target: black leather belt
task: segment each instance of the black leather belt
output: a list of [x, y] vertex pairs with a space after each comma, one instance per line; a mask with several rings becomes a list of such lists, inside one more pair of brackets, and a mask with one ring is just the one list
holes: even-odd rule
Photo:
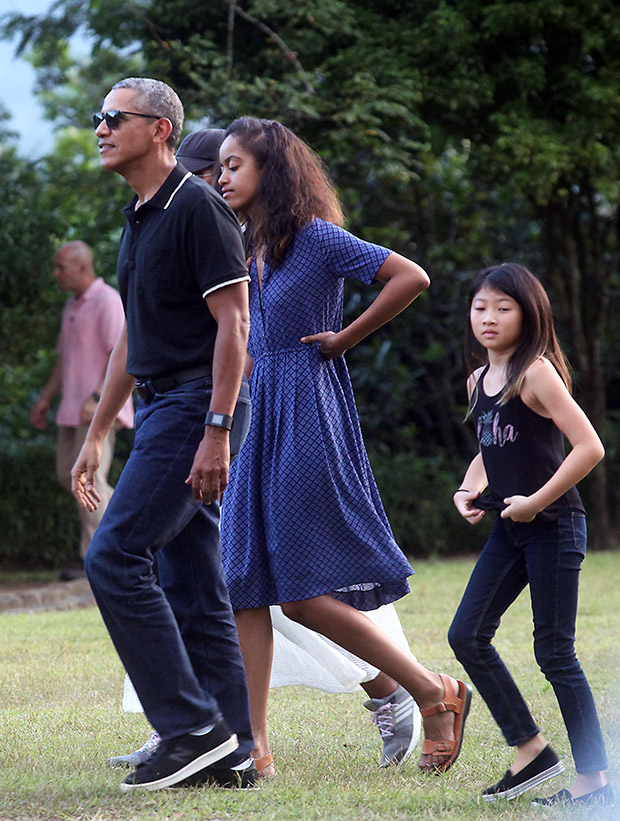
[[207, 378], [210, 383], [212, 371], [210, 366], [203, 365], [191, 368], [183, 369], [168, 375], [156, 378], [137, 381], [135, 387], [139, 395], [143, 400], [148, 401], [154, 398], [155, 394], [159, 394], [164, 393], [187, 382], [201, 378]]

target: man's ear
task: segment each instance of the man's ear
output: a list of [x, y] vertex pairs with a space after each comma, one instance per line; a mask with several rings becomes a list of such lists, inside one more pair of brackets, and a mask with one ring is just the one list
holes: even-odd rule
[[154, 135], [155, 141], [165, 143], [168, 139], [173, 130], [173, 126], [171, 122], [168, 118], [162, 118], [157, 121], [157, 126]]

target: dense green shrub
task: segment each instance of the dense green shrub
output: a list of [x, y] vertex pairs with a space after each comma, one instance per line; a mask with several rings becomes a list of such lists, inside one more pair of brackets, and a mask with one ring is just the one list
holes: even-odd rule
[[55, 449], [53, 439], [48, 435], [40, 435], [29, 441], [17, 440], [12, 443], [4, 439], [0, 453], [0, 520], [2, 524], [0, 531], [0, 565], [3, 569], [57, 567], [77, 558], [79, 554], [79, 529], [74, 500], [60, 488], [55, 479]]
[[490, 514], [476, 527], [469, 526], [458, 513], [452, 502], [452, 494], [459, 484], [463, 473], [450, 468], [442, 459], [423, 458], [413, 453], [402, 452], [397, 454], [381, 453], [371, 453], [371, 461], [387, 514], [398, 544], [408, 556], [420, 558], [431, 556], [461, 555], [476, 552], [481, 549], [493, 518]]
[[[0, 545], [0, 569], [57, 568], [73, 561], [79, 556], [79, 524], [75, 500], [57, 484], [55, 468], [55, 432], [53, 428], [28, 440], [0, 438]], [[117, 434], [115, 454], [109, 476], [110, 483], [115, 484], [129, 453], [134, 431], [123, 431]]]

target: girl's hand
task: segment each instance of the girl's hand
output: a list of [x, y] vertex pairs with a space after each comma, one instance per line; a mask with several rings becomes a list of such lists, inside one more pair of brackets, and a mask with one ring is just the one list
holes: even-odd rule
[[461, 516], [473, 526], [482, 520], [486, 511], [475, 508], [471, 504], [481, 493], [464, 490], [457, 490], [453, 496], [453, 501]]
[[534, 505], [529, 497], [518, 495], [505, 498], [503, 501], [507, 506], [500, 514], [502, 518], [509, 519], [516, 522], [531, 522], [540, 511]]
[[311, 344], [316, 342], [320, 343], [320, 352], [323, 357], [327, 359], [332, 359], [343, 355], [347, 349], [340, 342], [339, 334], [330, 331], [302, 337], [300, 341], [305, 344]]

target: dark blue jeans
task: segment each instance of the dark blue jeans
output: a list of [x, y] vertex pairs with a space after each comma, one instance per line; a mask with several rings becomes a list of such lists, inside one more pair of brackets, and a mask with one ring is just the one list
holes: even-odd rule
[[[246, 677], [222, 566], [219, 527], [219, 505], [195, 503], [186, 480], [204, 431], [204, 418], [210, 402], [210, 388], [203, 378], [185, 384], [138, 405], [135, 444], [110, 503], [89, 548], [85, 562], [88, 577], [110, 636], [139, 696], [147, 717], [164, 740], [197, 730], [223, 715], [239, 737], [240, 747], [224, 763], [231, 764], [248, 757], [253, 748]], [[250, 418], [249, 388], [245, 379], [235, 411], [230, 450], [236, 454], [246, 436]]]
[[574, 650], [578, 594], [579, 572], [585, 555], [587, 539], [585, 517], [581, 512], [572, 511], [553, 522], [516, 523], [499, 517], [473, 571], [449, 632], [449, 641], [458, 659], [466, 670], [511, 746], [521, 745], [535, 736], [539, 731], [522, 696], [508, 670], [491, 642], [499, 626], [502, 615], [529, 583], [534, 625], [534, 648], [536, 660], [555, 692], [567, 730], [577, 771], [585, 774], [607, 769], [607, 757], [592, 693]]

